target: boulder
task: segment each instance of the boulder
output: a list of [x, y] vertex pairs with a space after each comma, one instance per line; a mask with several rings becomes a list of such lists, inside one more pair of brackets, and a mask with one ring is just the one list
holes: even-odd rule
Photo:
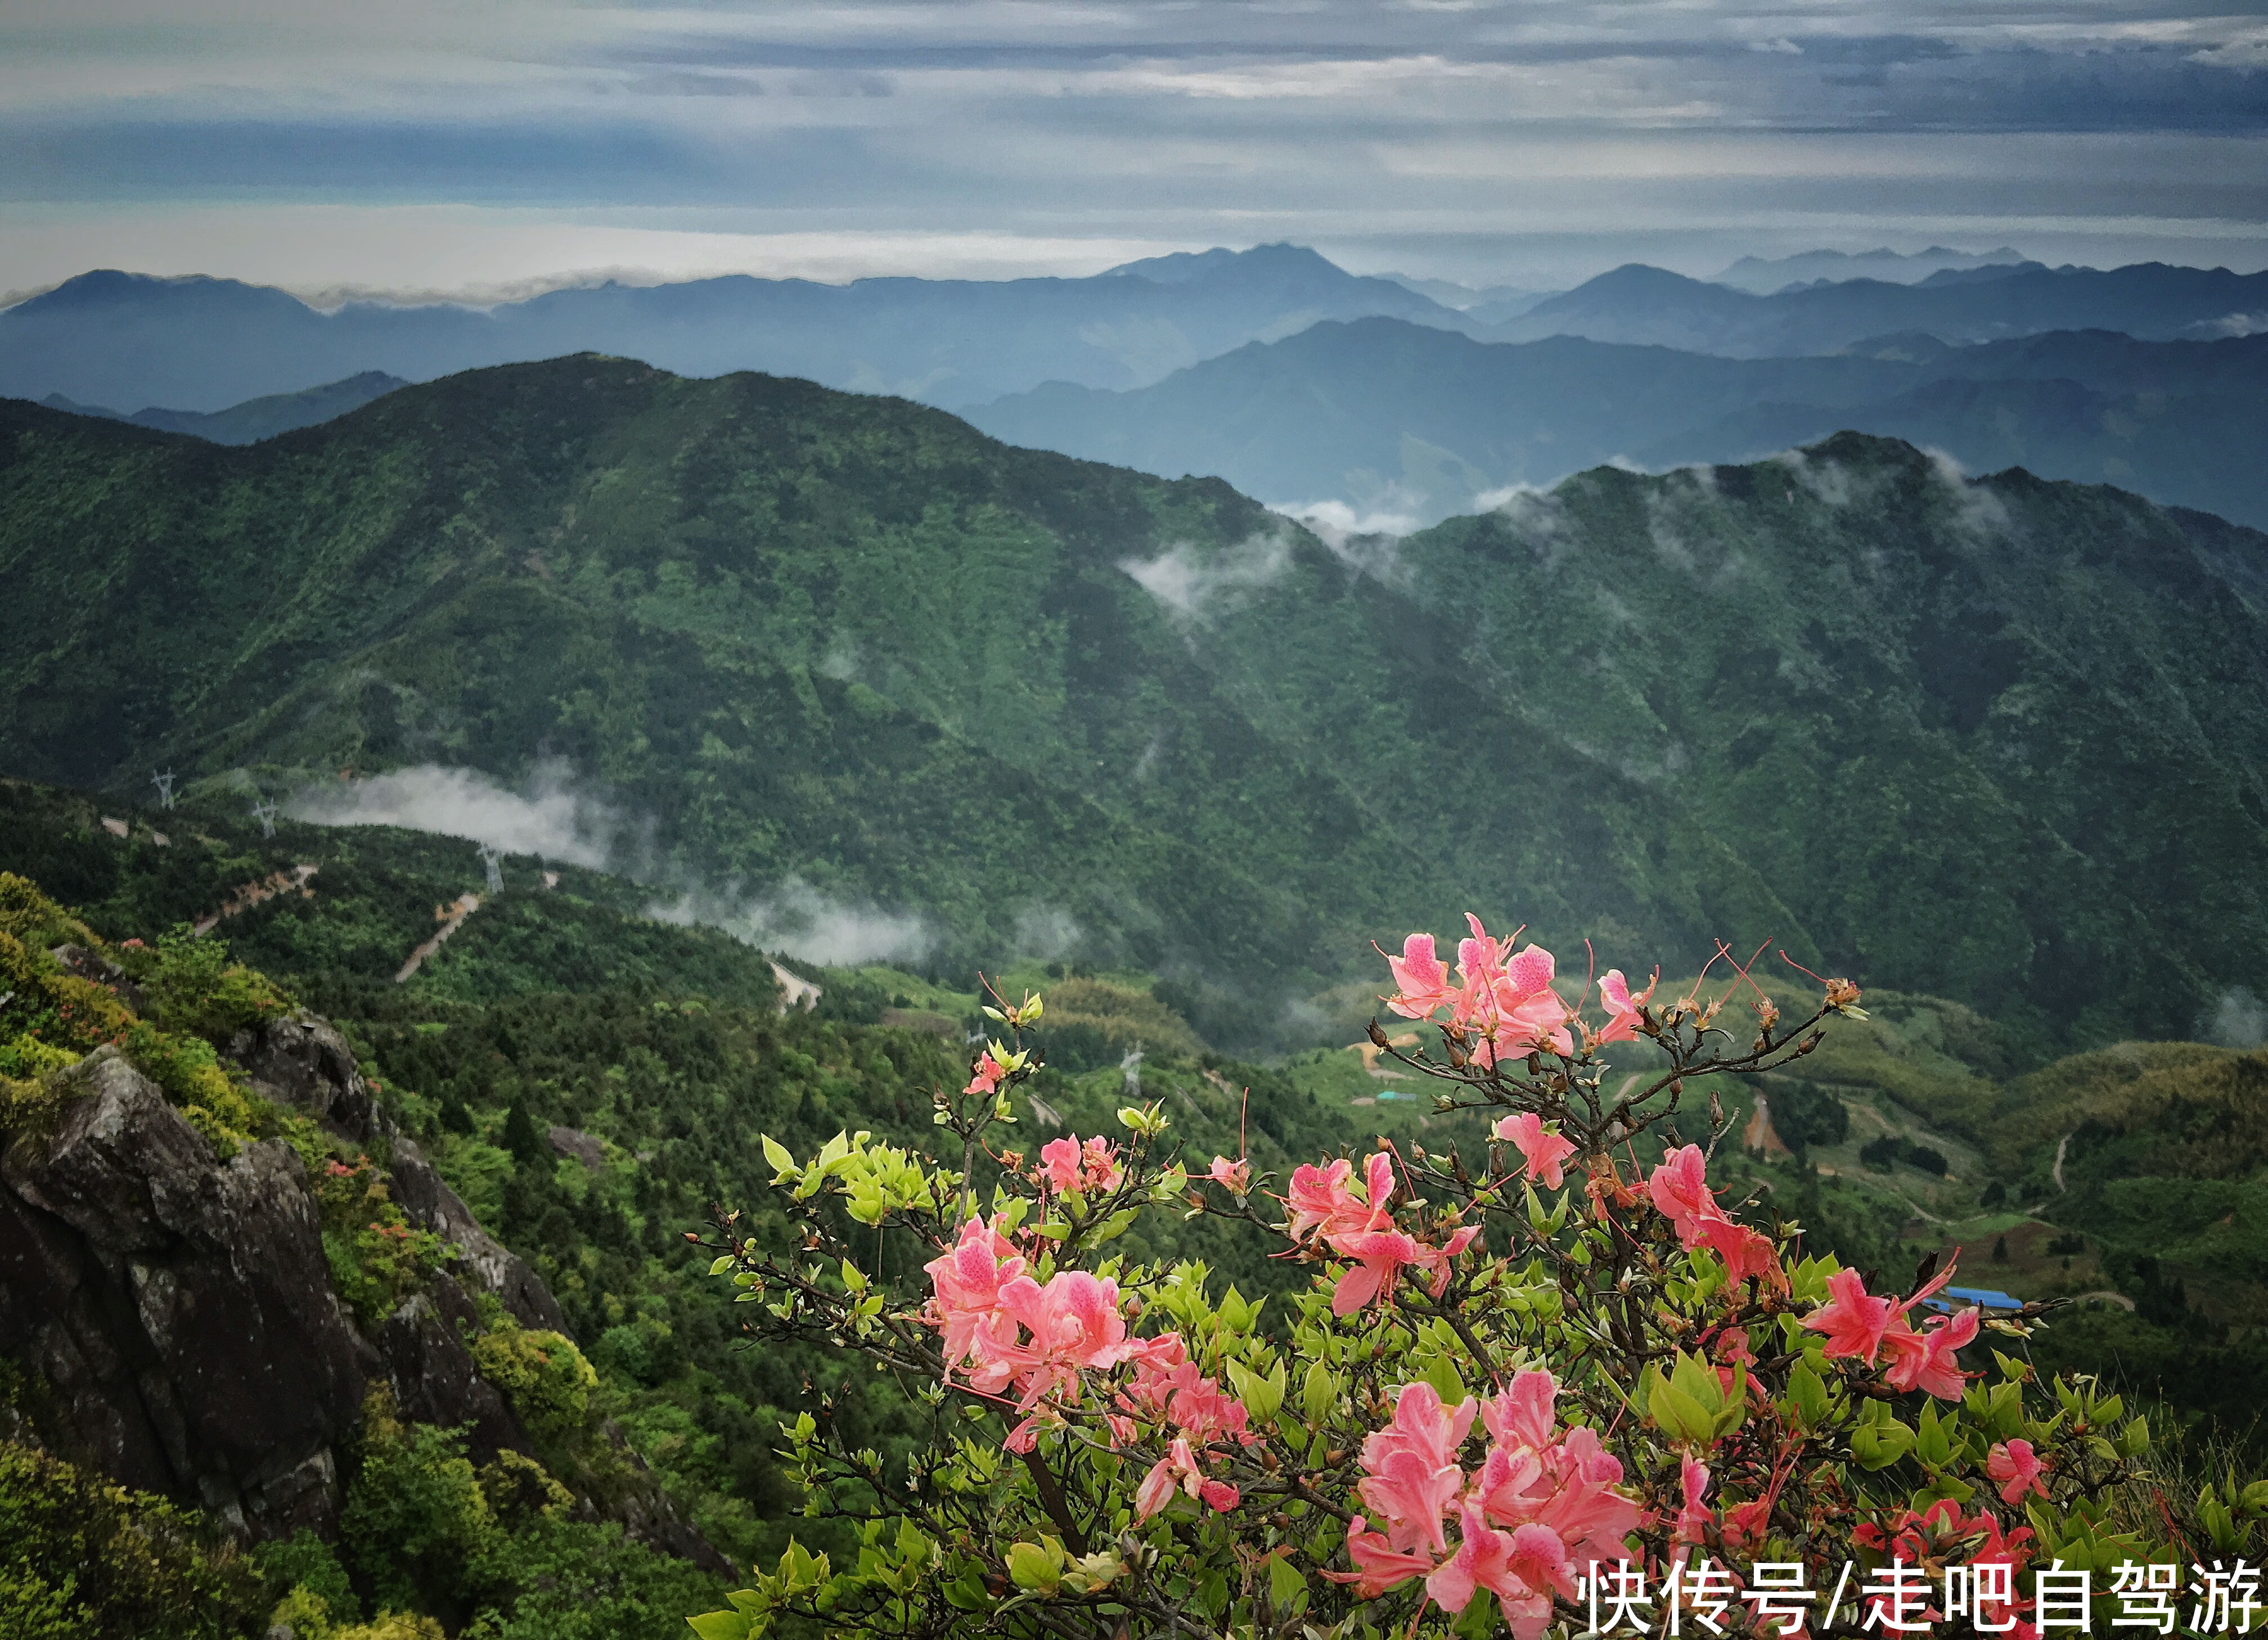
[[367, 1144], [373, 1141], [381, 1118], [350, 1048], [331, 1022], [303, 1011], [239, 1033], [227, 1047], [228, 1056], [244, 1069], [257, 1090], [273, 1100], [301, 1107], [333, 1133], [352, 1144]]
[[129, 1485], [193, 1498], [240, 1533], [259, 1538], [333, 1526], [337, 1504], [335, 1446], [355, 1425], [367, 1382], [381, 1364], [332, 1291], [318, 1217], [298, 1156], [280, 1141], [252, 1145], [225, 1164], [148, 1079], [108, 1048], [64, 1074], [83, 1095], [67, 1105], [51, 1137], [19, 1136], [0, 1159], [0, 1353], [27, 1363], [48, 1384], [45, 1410], [101, 1469]]
[[568, 1127], [554, 1125], [548, 1129], [547, 1138], [554, 1151], [563, 1156], [572, 1156], [593, 1171], [602, 1169], [605, 1162], [604, 1142], [593, 1135]]

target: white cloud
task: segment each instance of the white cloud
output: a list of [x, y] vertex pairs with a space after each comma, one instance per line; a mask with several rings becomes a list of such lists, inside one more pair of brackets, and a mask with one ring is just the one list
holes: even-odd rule
[[2230, 987], [2221, 993], [2202, 1026], [2205, 1039], [2220, 1046], [2242, 1049], [2259, 1048], [2268, 1038], [2268, 1005], [2253, 991], [2242, 987]]
[[674, 900], [656, 900], [646, 907], [646, 915], [664, 923], [715, 927], [747, 943], [828, 966], [877, 961], [918, 961], [936, 945], [936, 936], [921, 916], [836, 898], [820, 891], [798, 876], [789, 876], [770, 893], [750, 894], [730, 884], [721, 890], [697, 888], [685, 890]]
[[510, 854], [539, 855], [549, 860], [594, 868], [606, 867], [626, 828], [622, 815], [604, 798], [576, 785], [563, 761], [540, 761], [518, 790], [509, 789], [478, 769], [422, 764], [337, 785], [315, 785], [299, 791], [284, 806], [293, 818], [325, 825], [388, 825], [491, 844]]
[[1237, 607], [1255, 593], [1281, 580], [1292, 567], [1291, 544], [1285, 534], [1256, 535], [1228, 548], [1207, 553], [1187, 542], [1176, 543], [1152, 559], [1122, 559], [1116, 566], [1159, 601], [1182, 616], [1204, 621]]

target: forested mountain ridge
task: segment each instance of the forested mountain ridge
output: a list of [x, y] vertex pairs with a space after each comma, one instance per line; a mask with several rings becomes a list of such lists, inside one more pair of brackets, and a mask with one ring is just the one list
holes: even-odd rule
[[2215, 519], [2016, 473], [1968, 482], [1902, 444], [1842, 436], [1798, 456], [1656, 478], [1606, 468], [1400, 542], [1322, 543], [1216, 482], [1171, 482], [998, 445], [941, 413], [755, 376], [696, 381], [586, 356], [405, 388], [336, 422], [235, 451], [11, 405], [0, 414], [0, 597], [46, 613], [40, 648], [17, 651], [0, 683], [0, 754], [11, 772], [127, 790], [170, 761], [187, 781], [248, 768], [275, 783], [435, 761], [517, 775], [541, 751], [569, 759], [651, 824], [657, 857], [712, 881], [806, 879], [926, 917], [952, 951], [993, 958], [1035, 909], [1064, 915], [1094, 953], [1238, 981], [1265, 971], [1304, 995], [1363, 945], [1477, 908], [1528, 919], [1548, 943], [1597, 938], [1602, 965], [1697, 962], [1716, 938], [1782, 940], [1866, 981], [1957, 997], [2046, 1041], [2184, 1033], [2224, 986], [2255, 982], [2268, 949], [2263, 537]]
[[2019, 464], [2044, 476], [2120, 484], [2162, 503], [2198, 506], [2256, 526], [2268, 523], [2268, 489], [2250, 455], [2268, 432], [2268, 336], [2151, 343], [2103, 332], [2058, 333], [1956, 348], [1913, 335], [1875, 338], [1842, 353], [1810, 357], [1738, 358], [1565, 336], [1509, 344], [1379, 318], [1319, 324], [1282, 342], [1251, 343], [1136, 390], [1108, 391], [1056, 382], [963, 411], [981, 429], [1012, 442], [1167, 474], [1211, 474], [1278, 504], [1344, 501], [1356, 514], [1397, 515], [1421, 524], [1476, 508], [1476, 497], [1515, 484], [1540, 484], [1617, 457], [1649, 467], [1747, 460], [1852, 428], [1945, 450], [1972, 472]]

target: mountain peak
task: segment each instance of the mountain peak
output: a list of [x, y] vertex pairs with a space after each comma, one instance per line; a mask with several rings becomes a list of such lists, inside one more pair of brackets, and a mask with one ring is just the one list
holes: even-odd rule
[[1178, 253], [1132, 261], [1107, 269], [1103, 276], [1142, 277], [1156, 283], [1180, 284], [1213, 277], [1230, 271], [1310, 275], [1322, 274], [1344, 279], [1358, 278], [1312, 249], [1285, 242], [1273, 242], [1239, 251], [1219, 246], [1196, 253]]

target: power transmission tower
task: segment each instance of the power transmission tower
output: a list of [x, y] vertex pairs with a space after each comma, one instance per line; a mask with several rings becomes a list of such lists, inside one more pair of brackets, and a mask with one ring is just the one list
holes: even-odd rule
[[254, 803], [249, 813], [261, 823], [263, 838], [272, 838], [274, 835], [274, 819], [277, 811], [276, 804], [271, 799], [265, 799]]
[[500, 867], [503, 852], [498, 847], [491, 843], [482, 843], [477, 852], [485, 867], [487, 890], [491, 894], [499, 893], [503, 886]]
[[153, 784], [157, 786], [162, 808], [170, 812], [173, 805], [173, 792], [174, 773], [169, 769], [153, 774], [151, 777]]

